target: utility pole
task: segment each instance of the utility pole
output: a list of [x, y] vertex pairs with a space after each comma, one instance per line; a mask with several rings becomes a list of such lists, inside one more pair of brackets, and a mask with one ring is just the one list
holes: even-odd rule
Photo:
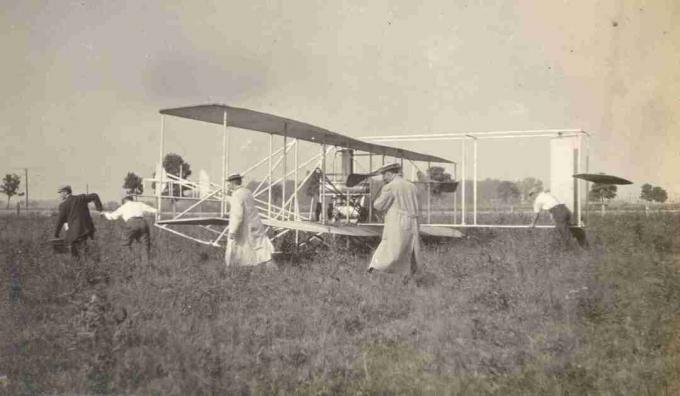
[[28, 168], [24, 168], [25, 174], [25, 206], [27, 210], [28, 208], [29, 202], [29, 198], [28, 179]]

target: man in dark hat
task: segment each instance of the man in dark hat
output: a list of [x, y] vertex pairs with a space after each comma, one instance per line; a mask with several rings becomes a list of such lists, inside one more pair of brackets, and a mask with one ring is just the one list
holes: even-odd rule
[[271, 261], [273, 250], [273, 246], [266, 233], [265, 228], [261, 221], [253, 195], [249, 190], [242, 186], [242, 178], [240, 174], [233, 174], [228, 177], [229, 189], [231, 191], [228, 241], [225, 256], [225, 262], [227, 266], [253, 266]]
[[67, 185], [60, 188], [58, 192], [63, 202], [59, 206], [59, 213], [54, 235], [58, 239], [60, 232], [65, 223], [67, 226], [64, 242], [69, 245], [72, 256], [77, 258], [81, 256], [83, 252], [87, 252], [87, 239], [94, 239], [95, 228], [89, 211], [88, 204], [94, 202], [96, 209], [101, 212], [103, 209], [101, 201], [97, 194], [90, 194], [72, 195], [72, 191], [71, 186]]
[[419, 205], [416, 187], [400, 175], [401, 167], [397, 162], [380, 168], [376, 173], [381, 173], [385, 184], [373, 205], [377, 210], [386, 212], [382, 239], [371, 260], [368, 271], [370, 272], [374, 269], [390, 272], [406, 273], [405, 281], [418, 270], [421, 261], [420, 254], [419, 223], [418, 219], [419, 211]]

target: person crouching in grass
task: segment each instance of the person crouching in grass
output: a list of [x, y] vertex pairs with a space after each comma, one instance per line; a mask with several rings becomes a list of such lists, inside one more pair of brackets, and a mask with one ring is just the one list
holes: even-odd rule
[[144, 250], [143, 259], [147, 264], [149, 260], [151, 243], [150, 238], [150, 231], [149, 226], [144, 217], [144, 213], [156, 213], [158, 210], [141, 202], [134, 201], [132, 196], [127, 196], [122, 199], [122, 204], [118, 209], [113, 212], [104, 212], [101, 214], [109, 220], [115, 220], [122, 217], [125, 222], [125, 229], [122, 238], [122, 245], [128, 248], [128, 251], [132, 252], [132, 244], [134, 241], [141, 242], [144, 246]]
[[531, 198], [535, 197], [533, 207], [535, 215], [530, 227], [534, 228], [542, 211], [549, 211], [555, 223], [555, 227], [558, 236], [559, 246], [564, 250], [568, 250], [572, 248], [572, 237], [570, 232], [571, 214], [570, 210], [548, 191], [544, 191], [540, 188], [533, 188], [528, 195]]

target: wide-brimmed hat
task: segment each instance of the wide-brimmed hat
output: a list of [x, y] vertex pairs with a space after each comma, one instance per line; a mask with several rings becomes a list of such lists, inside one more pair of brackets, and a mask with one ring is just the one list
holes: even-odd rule
[[66, 192], [70, 194], [72, 193], [72, 189], [70, 185], [64, 185], [60, 187], [59, 188], [57, 192], [59, 193], [64, 192]]
[[237, 174], [232, 174], [227, 177], [226, 181], [229, 182], [237, 180], [242, 180], [242, 176], [240, 174], [236, 173]]
[[391, 164], [385, 165], [374, 172], [377, 174], [382, 174], [386, 172], [390, 172], [397, 173], [401, 170], [401, 165], [398, 163], [393, 163]]

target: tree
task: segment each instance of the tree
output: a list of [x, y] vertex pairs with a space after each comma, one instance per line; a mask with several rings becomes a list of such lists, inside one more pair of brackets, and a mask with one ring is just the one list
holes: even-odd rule
[[502, 181], [497, 188], [497, 195], [501, 200], [502, 202], [507, 203], [516, 199], [520, 198], [520, 190], [514, 182], [508, 181]]
[[307, 181], [304, 189], [307, 196], [312, 197], [317, 197], [319, 193], [320, 183], [322, 177], [322, 173], [320, 169], [317, 168], [313, 170], [314, 174], [309, 177]]
[[654, 200], [653, 197], [652, 193], [653, 187], [651, 184], [645, 183], [647, 184], [642, 185], [640, 198], [647, 201], [651, 201], [650, 202]]
[[10, 201], [11, 197], [18, 194], [18, 190], [20, 183], [20, 177], [16, 174], [6, 174], [2, 180], [2, 184], [0, 186], [0, 192], [4, 193], [8, 197], [7, 202], [7, 209], [9, 209]]
[[[419, 172], [418, 177], [419, 181], [424, 182], [437, 182], [441, 183], [448, 182], [453, 182], [452, 175], [446, 172], [444, 168], [440, 166], [434, 166], [427, 169], [426, 176]], [[430, 190], [432, 195], [437, 196], [441, 194], [442, 186], [436, 183], [433, 183]]]
[[[173, 153], [169, 153], [164, 156], [163, 162], [163, 167], [167, 173], [176, 176], [180, 177], [184, 179], [191, 175], [191, 171], [190, 164], [184, 161], [184, 160], [180, 155]], [[182, 196], [183, 191], [187, 189], [187, 187], [179, 188], [182, 187], [173, 183], [173, 187], [172, 196]]]
[[604, 184], [598, 183], [594, 183], [591, 188], [589, 195], [590, 200], [592, 200], [604, 203], [603, 201], [615, 198], [617, 193], [617, 186], [615, 185]]
[[168, 174], [171, 174], [176, 176], [180, 176], [180, 172], [182, 178], [188, 178], [192, 172], [189, 163], [185, 161], [180, 155], [173, 153], [169, 153], [164, 156], [163, 162], [163, 167]]
[[653, 186], [647, 183], [642, 186], [640, 198], [646, 201], [650, 202], [654, 201], [657, 202], [662, 203], [666, 201], [668, 197], [667, 192], [662, 188], [658, 186]]
[[127, 195], [139, 195], [143, 193], [143, 185], [142, 178], [133, 172], [128, 172], [124, 180], [123, 188], [126, 192]]
[[617, 186], [608, 184], [594, 183], [591, 188], [588, 194], [590, 200], [597, 201], [601, 203], [601, 212], [604, 217], [605, 214], [605, 200], [611, 199], [615, 197], [617, 192]]
[[657, 202], [662, 203], [666, 201], [668, 197], [667, 192], [662, 188], [658, 186], [654, 186], [651, 192], [652, 199]]
[[520, 192], [522, 201], [526, 200], [528, 197], [530, 192], [534, 189], [538, 189], [539, 191], [543, 189], [543, 184], [542, 180], [531, 177], [527, 177], [517, 183], [517, 188], [518, 186]]

